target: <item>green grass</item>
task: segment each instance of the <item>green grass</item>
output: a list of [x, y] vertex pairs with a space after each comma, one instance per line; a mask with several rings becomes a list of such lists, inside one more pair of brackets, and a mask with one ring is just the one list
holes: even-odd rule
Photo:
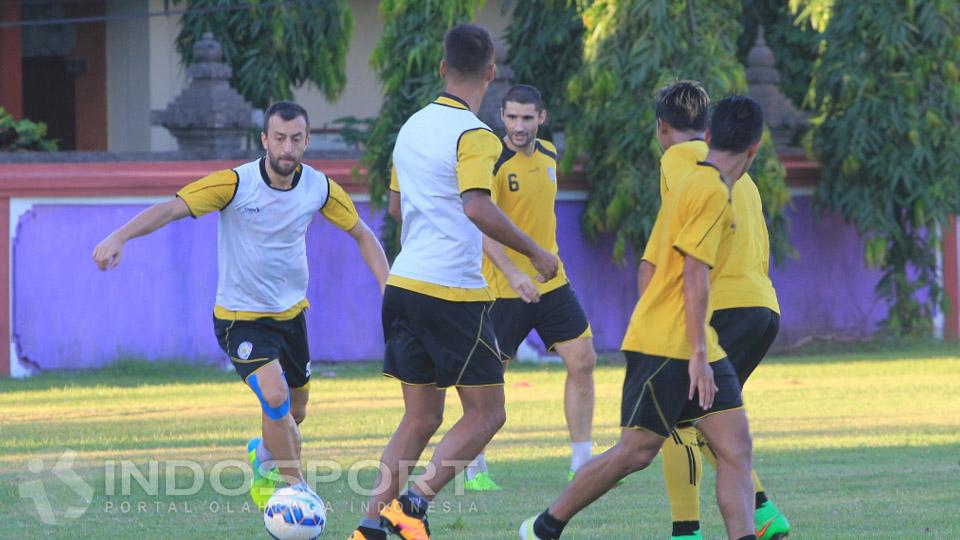
[[[26, 381], [0, 380], [0, 538], [192, 539], [265, 537], [259, 513], [249, 508], [246, 495], [221, 495], [214, 490], [208, 474], [218, 461], [243, 459], [242, 445], [260, 429], [257, 402], [232, 373], [187, 365], [126, 363], [96, 372], [45, 374]], [[915, 345], [902, 349], [768, 358], [748, 385], [745, 397], [755, 439], [755, 462], [770, 495], [792, 520], [795, 538], [960, 538], [960, 358], [956, 346]], [[430, 517], [435, 537], [445, 539], [511, 539], [520, 520], [546, 507], [565, 485], [568, 449], [560, 402], [564, 372], [559, 366], [520, 366], [507, 373], [508, 424], [488, 448], [493, 475], [506, 490], [494, 493], [459, 495], [444, 491]], [[309, 415], [304, 430], [304, 460], [330, 460], [344, 465], [377, 458], [400, 416], [402, 403], [397, 383], [378, 376], [374, 364], [315, 368], [315, 372], [334, 371], [337, 377], [314, 377]], [[564, 539], [668, 538], [670, 523], [659, 460], [583, 512], [569, 526]], [[595, 436], [597, 452], [617, 439], [622, 368], [609, 360], [597, 370]], [[364, 497], [352, 493], [347, 477], [318, 485], [318, 492], [332, 508], [326, 538], [346, 538], [362, 512]], [[94, 489], [93, 501], [79, 519], [65, 520], [62, 512], [81, 501], [49, 472], [67, 449], [77, 451], [75, 468]], [[153, 495], [136, 485], [124, 495], [120, 462], [147, 473], [150, 460], [160, 460], [160, 495]], [[707, 538], [722, 538], [722, 523], [713, 498], [713, 473], [706, 473], [703, 492], [704, 528]], [[44, 484], [59, 524], [43, 525], [33, 502], [19, 494], [39, 479]], [[200, 491], [188, 496], [165, 495], [167, 471], [180, 489], [190, 487], [193, 475], [184, 467], [173, 469], [172, 459], [198, 463], [205, 473]], [[237, 489], [242, 478], [235, 466], [220, 476], [226, 488]], [[444, 430], [460, 415], [456, 396], [450, 394]], [[360, 485], [369, 485], [373, 474], [368, 467], [360, 476]], [[28, 464], [44, 466], [39, 473], [30, 472]], [[106, 462], [114, 463], [113, 483]]]

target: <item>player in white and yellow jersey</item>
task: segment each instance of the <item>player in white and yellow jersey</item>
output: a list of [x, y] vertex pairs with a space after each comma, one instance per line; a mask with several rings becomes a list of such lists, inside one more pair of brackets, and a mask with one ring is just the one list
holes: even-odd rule
[[[411, 116], [400, 129], [393, 154], [395, 172], [390, 205], [402, 213], [401, 250], [392, 266], [384, 298], [382, 317], [386, 342], [384, 374], [400, 380], [406, 412], [383, 453], [377, 491], [371, 498], [368, 513], [351, 536], [353, 540], [381, 540], [388, 529], [406, 539], [429, 539], [426, 512], [429, 502], [464, 466], [474, 459], [505, 421], [502, 365], [488, 309], [493, 299], [481, 272], [483, 235], [487, 235], [527, 257], [542, 279], [551, 280], [557, 273], [558, 259], [521, 232], [491, 201], [493, 167], [502, 150], [499, 138], [475, 116], [495, 72], [493, 42], [488, 30], [465, 23], [449, 30], [444, 39], [444, 56], [439, 68], [446, 88], [441, 96]], [[419, 476], [402, 496], [398, 491], [442, 420], [446, 388], [457, 388], [464, 414], [438, 442], [425, 475]]]
[[105, 238], [94, 250], [93, 258], [102, 270], [116, 268], [126, 241], [150, 233], [175, 220], [190, 216], [195, 218], [218, 210], [218, 283], [214, 317], [215, 332], [220, 346], [230, 357], [236, 371], [257, 397], [262, 409], [262, 435], [247, 443], [247, 455], [253, 467], [253, 482], [250, 492], [256, 505], [263, 507], [279, 480], [309, 490], [301, 473], [299, 424], [304, 421], [309, 393], [310, 367], [305, 315], [308, 274], [305, 236], [309, 223], [319, 213], [354, 239], [364, 260], [383, 290], [389, 268], [378, 239], [362, 221], [347, 193], [326, 175], [301, 161], [309, 140], [308, 112], [293, 102], [278, 102], [266, 109], [261, 140], [266, 156], [233, 169], [215, 172], [182, 188], [174, 199], [151, 206]]
[[[519, 347], [531, 331], [536, 330], [548, 350], [555, 351], [561, 356], [567, 370], [564, 398], [564, 411], [571, 442], [571, 458], [568, 479], [591, 458], [591, 437], [594, 402], [593, 372], [596, 362], [590, 325], [578, 299], [568, 280], [561, 261], [557, 278], [546, 283], [536, 282], [537, 272], [524, 256], [487, 238], [485, 242], [484, 276], [496, 299], [490, 311], [501, 353], [507, 362], [515, 356]], [[547, 116], [539, 90], [530, 85], [517, 85], [510, 88], [502, 99], [501, 114], [506, 130], [501, 154], [494, 168], [492, 199], [515, 224], [538, 243], [559, 256], [555, 204], [557, 193], [557, 150], [551, 142], [537, 138], [537, 133]], [[466, 469], [465, 490], [482, 491], [499, 489], [487, 470], [485, 455], [481, 453]]]
[[[750, 475], [752, 450], [748, 423], [742, 404], [736, 371], [720, 346], [715, 332], [710, 325], [711, 269], [728, 260], [735, 228], [730, 191], [749, 167], [758, 150], [763, 128], [762, 112], [758, 104], [747, 97], [731, 97], [716, 104], [707, 138], [711, 147], [705, 159], [665, 197], [650, 242], [654, 242], [657, 268], [635, 308], [622, 345], [627, 363], [621, 411], [621, 437], [613, 447], [582, 467], [561, 495], [546, 511], [525, 521], [520, 528], [521, 540], [548, 540], [558, 539], [571, 517], [611, 489], [622, 477], [648, 466], [678, 423], [691, 422], [704, 434], [718, 457], [717, 495], [730, 539], [747, 540], [756, 539], [752, 518], [754, 486]], [[627, 530], [615, 537], [631, 536]]]
[[[719, 342], [736, 370], [741, 387], [763, 358], [776, 336], [779, 325], [779, 307], [775, 291], [768, 275], [769, 240], [759, 193], [749, 174], [744, 174], [731, 192], [737, 227], [731, 249], [732, 255], [712, 270], [711, 303], [714, 311], [709, 323], [717, 331]], [[693, 81], [680, 81], [662, 88], [656, 97], [657, 138], [664, 151], [660, 164], [660, 194], [664, 199], [676, 184], [697, 169], [697, 163], [705, 159], [708, 151], [704, 137], [709, 97], [700, 84]], [[673, 430], [662, 451], [665, 483], [671, 508], [673, 540], [693, 540], [702, 538], [700, 527], [700, 488], [703, 456], [715, 466], [716, 458], [703, 438], [691, 425], [682, 425]], [[757, 474], [753, 472], [755, 492], [755, 526], [760, 540], [775, 540], [789, 534], [789, 522], [767, 496]], [[640, 274], [648, 279], [656, 267], [656, 243], [650, 242], [644, 254]]]

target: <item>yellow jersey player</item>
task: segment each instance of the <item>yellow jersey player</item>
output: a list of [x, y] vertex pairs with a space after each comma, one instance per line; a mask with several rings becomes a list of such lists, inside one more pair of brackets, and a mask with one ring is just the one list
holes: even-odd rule
[[[444, 39], [444, 56], [439, 69], [445, 85], [444, 94], [411, 116], [399, 131], [393, 154], [395, 177], [390, 195], [392, 210], [400, 209], [402, 247], [389, 273], [382, 311], [385, 340], [384, 374], [400, 381], [404, 400], [404, 415], [381, 457], [380, 476], [366, 515], [351, 536], [352, 540], [383, 540], [388, 530], [407, 540], [429, 540], [426, 511], [430, 501], [461, 469], [472, 461], [505, 422], [503, 369], [489, 312], [492, 296], [481, 273], [483, 235], [487, 235], [525, 255], [543, 279], [549, 280], [557, 274], [558, 258], [540, 247], [509, 220], [491, 201], [492, 170], [502, 148], [499, 138], [475, 116], [495, 72], [493, 40], [487, 30], [466, 23], [449, 30]], [[402, 495], [399, 490], [442, 420], [447, 388], [457, 388], [464, 414], [439, 441], [427, 469]]]
[[[744, 174], [732, 190], [733, 204], [737, 225], [731, 250], [735, 255], [724, 260], [712, 270], [711, 305], [714, 311], [709, 323], [717, 331], [719, 342], [736, 370], [741, 387], [765, 355], [776, 336], [779, 326], [779, 307], [775, 291], [768, 276], [769, 240], [759, 193], [749, 174]], [[679, 81], [660, 90], [656, 97], [657, 138], [664, 151], [661, 161], [660, 197], [666, 197], [672, 186], [697, 169], [697, 163], [706, 157], [708, 149], [703, 139], [709, 101], [709, 97], [700, 84], [692, 81]], [[672, 514], [674, 540], [701, 538], [699, 492], [702, 469], [702, 453], [715, 466], [716, 458], [693, 426], [685, 425], [674, 430], [662, 450], [665, 480]], [[755, 525], [758, 539], [769, 540], [785, 537], [790, 531], [789, 522], [767, 497], [759, 478], [754, 470], [755, 506]], [[655, 269], [655, 246], [652, 242], [643, 256], [641, 275], [649, 276]]]
[[215, 334], [222, 349], [229, 355], [236, 371], [259, 400], [262, 410], [262, 437], [250, 439], [245, 450], [253, 468], [252, 499], [259, 507], [264, 507], [279, 480], [309, 490], [301, 473], [299, 425], [304, 421], [309, 394], [310, 365], [305, 316], [308, 275], [305, 236], [309, 224], [318, 212], [355, 239], [361, 254], [383, 290], [388, 271], [387, 260], [376, 237], [358, 215], [348, 195], [332, 179], [301, 161], [309, 140], [309, 118], [303, 107], [291, 102], [277, 102], [265, 111], [261, 140], [266, 156], [233, 169], [216, 172], [182, 188], [174, 199], [151, 206], [105, 238], [94, 250], [93, 258], [102, 270], [117, 267], [125, 241], [150, 233], [172, 221], [189, 216], [196, 218], [218, 210], [218, 281], [214, 318]]
[[[596, 360], [589, 323], [561, 264], [556, 279], [543, 283], [536, 281], [537, 272], [522, 254], [504, 248], [487, 238], [485, 244], [484, 276], [496, 299], [490, 311], [501, 353], [506, 363], [515, 356], [520, 345], [531, 331], [536, 330], [548, 350], [557, 351], [568, 370], [564, 393], [564, 411], [571, 442], [571, 461], [568, 478], [591, 458], [591, 435], [594, 404], [593, 372]], [[517, 226], [539, 244], [558, 256], [559, 250], [556, 236], [557, 154], [553, 143], [536, 138], [538, 129], [547, 118], [540, 92], [532, 86], [518, 85], [509, 89], [502, 100], [501, 116], [506, 129], [502, 152], [494, 168], [492, 199]], [[484, 452], [467, 467], [465, 489], [475, 491], [499, 489], [488, 474]]]
[[708, 138], [711, 150], [695, 171], [672, 187], [662, 206], [650, 241], [655, 245], [657, 267], [634, 310], [622, 345], [627, 363], [621, 409], [621, 437], [613, 447], [585, 465], [546, 511], [525, 521], [519, 530], [521, 540], [549, 540], [558, 539], [571, 517], [611, 489], [624, 476], [648, 466], [678, 423], [694, 422], [718, 455], [717, 495], [730, 539], [756, 540], [752, 517], [751, 441], [735, 369], [718, 343], [716, 332], [710, 327], [710, 269], [723, 263], [730, 253], [735, 224], [730, 191], [749, 167], [758, 150], [763, 128], [762, 112], [758, 104], [746, 96], [720, 100], [713, 113]]

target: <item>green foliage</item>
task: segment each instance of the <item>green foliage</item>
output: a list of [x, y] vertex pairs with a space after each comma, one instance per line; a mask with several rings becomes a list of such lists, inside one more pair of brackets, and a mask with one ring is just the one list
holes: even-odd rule
[[583, 0], [525, 0], [516, 3], [511, 22], [506, 31], [506, 40], [509, 48], [507, 63], [513, 71], [512, 82], [516, 84], [530, 84], [537, 87], [542, 93], [548, 110], [548, 122], [541, 129], [541, 136], [551, 138], [551, 132], [563, 131], [563, 126], [571, 121], [576, 121], [576, 111], [572, 103], [566, 100], [566, 87], [571, 76], [580, 68], [582, 56], [584, 27], [578, 8]]
[[[696, 79], [702, 81], [714, 99], [746, 90], [744, 70], [736, 59], [736, 39], [740, 32], [738, 0], [724, 0], [698, 3], [695, 9], [684, 0], [598, 0], [584, 11], [585, 36], [583, 65], [569, 83], [569, 100], [579, 106], [579, 118], [568, 127], [569, 146], [563, 161], [568, 171], [574, 159], [584, 156], [590, 195], [583, 219], [586, 232], [592, 235], [607, 232], [615, 234], [614, 258], [622, 261], [628, 247], [638, 251], [643, 248], [659, 207], [659, 158], [661, 154], [655, 135], [654, 92], [675, 79]], [[763, 151], [750, 171], [758, 185], [770, 223], [770, 233], [775, 261], [789, 253], [784, 207], [790, 197], [783, 182], [784, 172], [767, 136]]]
[[[839, 211], [866, 239], [866, 262], [883, 270], [876, 292], [891, 304], [887, 325], [896, 334], [925, 335], [930, 331], [933, 306], [944, 299], [936, 277], [936, 256], [941, 240], [939, 227], [946, 223], [949, 215], [960, 213], [960, 148], [957, 127], [960, 123], [960, 3], [937, 0], [877, 0], [869, 3], [841, 2], [835, 6], [823, 36], [824, 54], [815, 67], [811, 98], [819, 114], [814, 121], [812, 147], [824, 171], [817, 191], [818, 201], [827, 209]], [[918, 301], [925, 291], [930, 295], [931, 303]]]
[[4, 108], [0, 106], [0, 151], [4, 152], [19, 151], [57, 151], [57, 142], [47, 138], [47, 126], [41, 122], [34, 122], [27, 119], [15, 120]]
[[236, 0], [172, 0], [178, 4], [186, 2], [187, 12], [180, 21], [181, 29], [176, 40], [177, 49], [184, 64], [191, 63], [193, 43], [205, 32], [210, 31], [223, 47], [224, 61], [234, 69], [230, 84], [257, 108], [266, 108], [271, 102], [292, 98], [292, 88], [311, 82], [331, 101], [338, 98], [346, 83], [346, 56], [353, 29], [353, 18], [345, 0], [292, 0], [281, 2], [258, 0], [243, 3]]
[[[835, 0], [789, 0], [788, 6], [791, 12], [797, 15], [796, 20], [797, 23], [808, 23], [812, 29], [818, 32], [823, 32], [826, 28], [830, 20]], [[875, 10], [879, 6], [873, 6]]]
[[782, 0], [742, 0], [743, 14], [742, 19], [743, 31], [737, 42], [737, 57], [745, 66], [748, 53], [755, 43], [759, 24], [763, 25], [766, 44], [773, 50], [776, 61], [776, 67], [781, 75], [780, 87], [786, 96], [798, 107], [802, 105], [809, 89], [813, 65], [818, 57], [819, 34], [808, 25], [795, 23], [796, 18]]
[[[365, 168], [372, 204], [382, 207], [386, 202], [389, 183], [392, 153], [399, 129], [410, 116], [435, 98], [444, 87], [438, 73], [439, 64], [443, 56], [443, 38], [448, 28], [469, 21], [483, 4], [483, 0], [381, 0], [380, 11], [384, 24], [383, 33], [371, 56], [371, 64], [383, 88], [384, 97], [379, 116], [375, 119], [366, 140], [366, 146], [360, 165]], [[398, 226], [388, 215], [380, 234], [391, 258], [398, 250]]]

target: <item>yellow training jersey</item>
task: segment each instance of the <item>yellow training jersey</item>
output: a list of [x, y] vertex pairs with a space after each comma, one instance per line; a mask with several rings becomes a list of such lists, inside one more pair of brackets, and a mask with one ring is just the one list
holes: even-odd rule
[[390, 188], [399, 193], [402, 216], [401, 233], [401, 250], [391, 268], [387, 284], [449, 301], [489, 301], [494, 299], [482, 275], [482, 233], [467, 217], [463, 208], [462, 193], [475, 189], [491, 191], [493, 169], [502, 148], [501, 142], [493, 132], [471, 112], [464, 100], [449, 94], [444, 94], [410, 117], [400, 129], [392, 156], [394, 167]]
[[[654, 275], [634, 310], [622, 346], [623, 350], [689, 361], [691, 350], [686, 331], [683, 284], [684, 256], [691, 256], [713, 268], [718, 264], [727, 244], [732, 241], [734, 217], [730, 191], [717, 170], [712, 165], [700, 164], [693, 173], [672, 185], [658, 216], [657, 235], [648, 240], [660, 255]], [[723, 358], [725, 354], [718, 342], [716, 333], [709, 324], [713, 308], [708, 306], [705, 328], [708, 361], [712, 362]]]
[[[743, 307], [766, 307], [779, 313], [779, 307], [775, 291], [769, 276], [769, 238], [759, 193], [749, 174], [744, 174], [734, 186], [732, 192], [734, 212], [737, 217], [737, 227], [730, 248], [733, 255], [712, 271], [711, 303], [714, 309], [725, 309]], [[660, 189], [661, 199], [665, 198], [672, 186], [695, 170], [698, 163], [707, 157], [708, 145], [701, 138], [673, 145], [665, 151], [660, 161]], [[654, 249], [655, 243], [648, 242], [642, 258], [656, 266], [658, 254]], [[651, 238], [657, 233], [652, 230]]]
[[[662, 201], [673, 185], [694, 171], [697, 163], [705, 159], [708, 152], [708, 145], [701, 139], [694, 139], [689, 141], [672, 145], [663, 154], [660, 159], [660, 195]], [[658, 255], [653, 248], [655, 243], [648, 241], [641, 259], [656, 265]], [[650, 238], [657, 234], [656, 227], [657, 220], [651, 233]]]
[[[494, 179], [491, 191], [492, 200], [517, 227], [533, 239], [539, 246], [558, 256], [559, 252], [556, 236], [557, 220], [555, 210], [557, 190], [557, 154], [555, 146], [550, 142], [537, 139], [535, 149], [531, 155], [513, 151], [505, 145], [494, 169]], [[561, 261], [556, 277], [545, 283], [540, 283], [534, 279], [538, 274], [527, 257], [505, 246], [504, 251], [512, 262], [532, 279], [542, 293], [547, 293], [568, 283]], [[517, 293], [511, 288], [505, 275], [485, 256], [483, 262], [483, 274], [493, 294], [499, 298], [518, 298]]]
[[759, 191], [749, 175], [745, 174], [734, 185], [732, 193], [734, 211], [737, 218], [735, 234], [728, 246], [730, 257], [723, 257], [720, 263], [712, 270], [711, 303], [714, 310], [749, 307], [765, 307], [779, 314], [780, 310], [775, 290], [769, 277], [769, 239]]
[[305, 240], [306, 229], [318, 211], [333, 224], [342, 230], [349, 231], [359, 222], [359, 216], [351, 199], [341, 187], [321, 172], [305, 164], [297, 169], [290, 189], [280, 190], [272, 186], [266, 171], [265, 158], [232, 169], [216, 172], [186, 186], [176, 194], [187, 204], [192, 217], [199, 217], [215, 211], [219, 211], [218, 240], [218, 288], [214, 313], [217, 318], [229, 320], [253, 320], [264, 317], [280, 320], [292, 319], [309, 306], [306, 296], [308, 273]]

